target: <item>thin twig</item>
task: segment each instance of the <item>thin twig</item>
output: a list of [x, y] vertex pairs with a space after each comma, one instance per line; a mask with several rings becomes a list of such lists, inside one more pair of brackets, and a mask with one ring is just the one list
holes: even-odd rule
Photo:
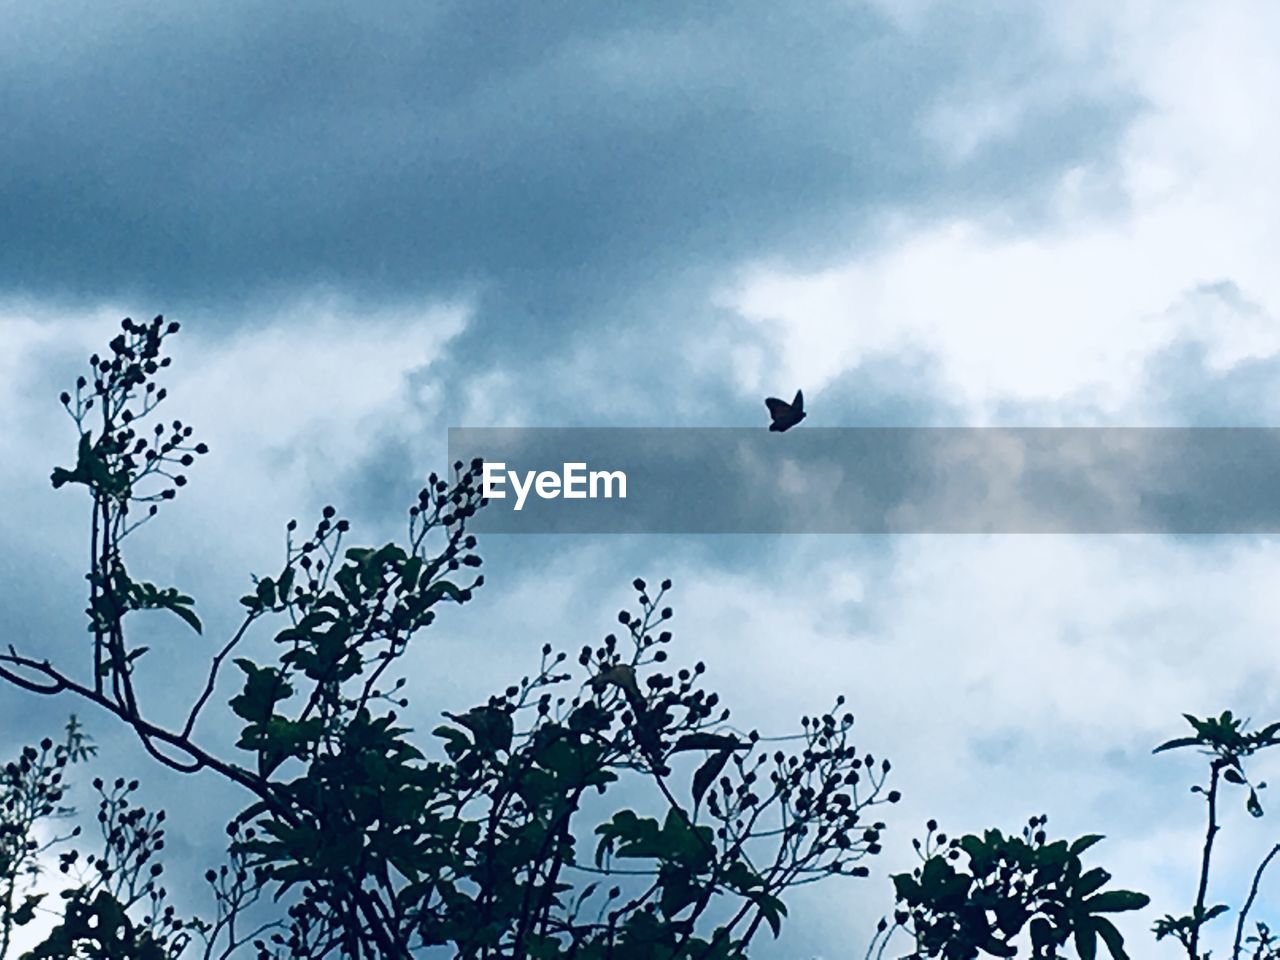
[[1262, 877], [1273, 858], [1280, 852], [1280, 843], [1276, 843], [1261, 862], [1254, 876], [1249, 894], [1238, 916], [1232, 956], [1234, 960], [1238, 960], [1240, 955], [1244, 929], [1248, 913], [1251, 909], [1258, 893]]

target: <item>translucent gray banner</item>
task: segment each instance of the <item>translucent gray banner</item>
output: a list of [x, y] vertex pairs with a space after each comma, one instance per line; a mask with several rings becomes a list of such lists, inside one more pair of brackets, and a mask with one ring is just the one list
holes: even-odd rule
[[449, 432], [450, 461], [485, 460], [491, 501], [471, 523], [479, 533], [1101, 533], [1228, 534], [1280, 532], [1280, 428], [815, 428], [799, 427], [783, 435], [756, 428], [452, 428]]

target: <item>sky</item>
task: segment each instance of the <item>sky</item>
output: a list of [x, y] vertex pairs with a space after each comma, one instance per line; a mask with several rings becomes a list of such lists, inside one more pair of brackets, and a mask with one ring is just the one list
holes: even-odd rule
[[[251, 573], [278, 565], [285, 521], [336, 503], [371, 543], [389, 538], [425, 473], [442, 467], [448, 426], [763, 426], [763, 396], [805, 390], [810, 426], [1274, 426], [1280, 419], [1280, 185], [1278, 7], [1264, 2], [1010, 2], [608, 3], [94, 4], [3, 4], [0, 66], [0, 632], [51, 658], [82, 654], [83, 503], [48, 488], [48, 469], [71, 458], [75, 436], [55, 398], [123, 316], [180, 319], [170, 401], [214, 449], [160, 526], [138, 543], [137, 565], [199, 597], [210, 637], [155, 643], [156, 714], [180, 708], [176, 679], [208, 657]], [[575, 647], [605, 634], [634, 577], [675, 580], [676, 638], [745, 719], [779, 729], [844, 691], [868, 746], [891, 757], [902, 794], [879, 878], [798, 897], [782, 939], [763, 956], [844, 956], [891, 904], [887, 871], [905, 864], [908, 840], [931, 815], [956, 833], [1048, 814], [1054, 831], [1108, 834], [1096, 853], [1121, 885], [1151, 892], [1153, 906], [1124, 923], [1134, 957], [1163, 953], [1142, 933], [1158, 916], [1190, 905], [1201, 825], [1191, 757], [1149, 755], [1191, 712], [1280, 717], [1275, 649], [1280, 545], [1268, 537], [911, 536], [891, 537], [492, 537], [482, 545], [488, 583], [475, 602], [433, 627], [407, 663], [423, 725], [509, 682], [493, 665], [531, 662], [544, 639]], [[226, 818], [218, 786], [154, 772], [105, 717], [87, 717], [92, 735], [146, 775], [149, 800], [187, 813], [169, 848], [172, 858], [205, 856], [201, 830]], [[1275, 837], [1235, 808], [1228, 816], [1218, 900], [1240, 899], [1250, 865]], [[57, 727], [72, 705], [0, 694], [7, 750]]]

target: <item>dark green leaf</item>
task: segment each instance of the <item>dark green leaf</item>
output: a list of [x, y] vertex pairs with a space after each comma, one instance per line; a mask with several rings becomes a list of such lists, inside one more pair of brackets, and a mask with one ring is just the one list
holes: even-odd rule
[[1104, 835], [1094, 834], [1088, 834], [1082, 836], [1071, 843], [1069, 849], [1071, 854], [1077, 856], [1103, 839]]
[[1251, 815], [1256, 818], [1262, 817], [1264, 814], [1255, 789], [1251, 788], [1246, 803], [1246, 808]]
[[1105, 891], [1084, 901], [1084, 908], [1092, 913], [1103, 913], [1122, 912], [1144, 908], [1149, 904], [1150, 900], [1148, 896], [1139, 892], [1124, 890]]
[[1097, 932], [1089, 918], [1084, 918], [1077, 923], [1074, 932], [1074, 940], [1079, 960], [1096, 960], [1097, 944]]
[[1098, 934], [1106, 945], [1109, 952], [1114, 960], [1128, 960], [1128, 956], [1123, 947], [1124, 940], [1118, 929], [1107, 919], [1103, 917], [1093, 917], [1093, 924]]
[[701, 732], [684, 735], [677, 741], [670, 753], [676, 753], [695, 750], [735, 750], [745, 748], [749, 746], [731, 735]]
[[1194, 746], [1202, 743], [1198, 738], [1186, 737], [1171, 739], [1153, 749], [1153, 753], [1158, 753], [1169, 750], [1189, 746]]
[[695, 807], [699, 805], [706, 792], [723, 769], [732, 754], [732, 750], [724, 750], [713, 754], [698, 768], [693, 777], [692, 784], [692, 795]]

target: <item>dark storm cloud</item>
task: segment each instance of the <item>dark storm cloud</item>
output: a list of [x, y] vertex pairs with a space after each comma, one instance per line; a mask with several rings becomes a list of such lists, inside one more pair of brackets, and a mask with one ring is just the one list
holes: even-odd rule
[[933, 16], [916, 32], [903, 32], [869, 8], [853, 5], [485, 4], [85, 6], [53, 2], [12, 13], [0, 63], [0, 198], [7, 220], [0, 242], [0, 291], [58, 299], [134, 297], [172, 309], [212, 308], [319, 284], [378, 301], [479, 289], [483, 307], [475, 334], [504, 330], [509, 348], [537, 340], [531, 333], [577, 322], [608, 323], [631, 292], [753, 255], [820, 256], [834, 237], [853, 238], [869, 211], [927, 203], [931, 214], [979, 203], [1034, 207], [1034, 187], [1067, 163], [1102, 160], [1133, 104], [1066, 90], [1023, 118], [1029, 136], [1004, 138], [958, 165], [946, 162], [921, 133], [924, 114], [944, 96], [967, 88], [977, 76], [1029, 83], [1070, 69], [1053, 60], [1032, 14]]

